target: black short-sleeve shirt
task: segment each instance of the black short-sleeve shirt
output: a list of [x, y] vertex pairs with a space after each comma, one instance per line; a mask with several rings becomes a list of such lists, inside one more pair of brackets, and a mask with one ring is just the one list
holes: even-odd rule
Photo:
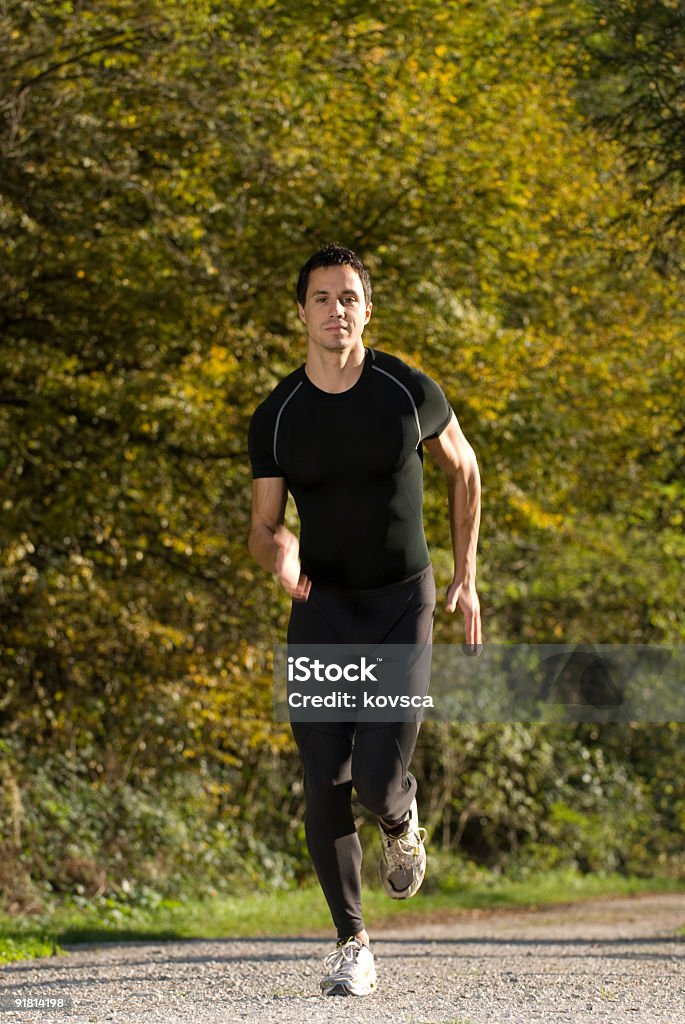
[[448, 424], [453, 413], [438, 383], [394, 356], [367, 347], [362, 373], [352, 389], [334, 394], [320, 390], [308, 379], [303, 365], [281, 381], [254, 413], [249, 427], [248, 448], [254, 477], [284, 477], [296, 504], [300, 519], [300, 556], [303, 571], [314, 580], [359, 590], [378, 587], [401, 581], [429, 566], [429, 558], [423, 527], [422, 504], [422, 440], [438, 436]]

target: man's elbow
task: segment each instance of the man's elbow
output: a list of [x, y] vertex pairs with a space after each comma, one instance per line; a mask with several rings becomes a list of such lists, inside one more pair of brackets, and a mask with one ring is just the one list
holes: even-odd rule
[[446, 475], [449, 489], [464, 492], [476, 500], [480, 500], [481, 484], [478, 462], [472, 449], [470, 454], [464, 454], [457, 463], [453, 463], [446, 471]]
[[252, 527], [249, 532], [247, 539], [247, 549], [251, 557], [255, 560], [257, 559], [256, 551], [256, 547], [258, 531], [256, 527]]
[[451, 481], [465, 480], [469, 482], [474, 481], [479, 482], [480, 478], [477, 459], [473, 448], [467, 443], [461, 445], [458, 451], [454, 451], [451, 456], [443, 467], [444, 475]]
[[471, 446], [469, 445], [466, 462], [468, 467], [467, 471], [470, 478], [480, 484], [480, 473], [477, 458], [475, 452]]
[[262, 564], [263, 553], [265, 545], [273, 538], [274, 530], [263, 522], [252, 524], [247, 540], [247, 548], [252, 558], [260, 564]]

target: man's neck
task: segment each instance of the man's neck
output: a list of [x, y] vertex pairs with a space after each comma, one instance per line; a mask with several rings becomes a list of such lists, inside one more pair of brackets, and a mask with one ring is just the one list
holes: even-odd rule
[[348, 390], [355, 385], [362, 373], [366, 353], [362, 342], [358, 346], [345, 352], [325, 352], [311, 345], [309, 346], [305, 368], [306, 375], [313, 384], [321, 390], [331, 393], [340, 393]]

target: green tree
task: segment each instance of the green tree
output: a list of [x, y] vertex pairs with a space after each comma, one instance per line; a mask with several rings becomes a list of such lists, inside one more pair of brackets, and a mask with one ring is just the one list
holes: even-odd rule
[[[0, 717], [8, 792], [1, 834], [28, 871], [40, 878], [72, 878], [59, 850], [39, 840], [46, 822], [96, 862], [112, 850], [105, 872], [114, 882], [132, 868], [159, 883], [202, 862], [220, 879], [236, 841], [253, 867], [265, 853], [256, 838], [274, 836], [294, 859], [301, 855], [296, 759], [287, 729], [271, 720], [269, 652], [289, 613], [284, 593], [250, 562], [246, 549], [250, 485], [245, 436], [251, 411], [277, 380], [302, 360], [303, 342], [293, 302], [296, 269], [318, 242], [335, 237], [360, 249], [374, 274], [376, 307], [368, 338], [425, 368], [442, 383], [481, 459], [486, 490], [480, 572], [488, 639], [682, 640], [682, 438], [676, 413], [683, 396], [678, 289], [647, 259], [647, 223], [626, 179], [622, 147], [603, 138], [578, 108], [577, 64], [588, 7], [556, 4], [343, 3], [332, 13], [317, 2], [152, 3], [40, 0], [3, 6], [0, 28], [0, 319], [1, 327]], [[427, 465], [426, 518], [440, 583], [447, 581], [450, 554], [443, 482]], [[546, 758], [525, 760], [526, 733], [513, 730], [507, 764], [520, 766], [515, 806], [523, 807], [526, 787], [549, 777]], [[588, 808], [571, 754], [563, 806]], [[455, 805], [433, 812], [453, 841]], [[450, 755], [436, 747], [436, 779], [450, 771]], [[435, 639], [453, 639], [460, 626], [440, 620]], [[473, 743], [489, 755], [497, 742], [486, 730]], [[615, 759], [638, 756], [627, 743]], [[505, 807], [493, 788], [487, 806]], [[519, 843], [535, 841], [522, 826]]]
[[622, 0], [618, 3], [591, 0], [589, 7], [591, 20], [587, 30], [584, 76], [582, 90], [587, 110], [600, 131], [620, 141], [625, 150], [627, 170], [633, 179], [636, 202], [649, 211], [654, 233], [653, 259], [662, 272], [677, 272], [681, 265], [681, 239], [685, 216], [683, 193], [685, 177], [685, 13], [679, 0]]

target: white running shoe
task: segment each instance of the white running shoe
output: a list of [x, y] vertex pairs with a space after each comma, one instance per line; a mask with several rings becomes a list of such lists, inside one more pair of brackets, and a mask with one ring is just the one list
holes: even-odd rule
[[337, 944], [335, 949], [325, 957], [324, 963], [327, 973], [320, 983], [322, 994], [329, 996], [346, 996], [350, 995], [363, 996], [370, 994], [376, 988], [376, 973], [373, 954], [370, 949], [357, 938], [353, 937]]
[[415, 798], [410, 808], [405, 832], [397, 837], [388, 834], [379, 821], [382, 844], [381, 859], [379, 865], [379, 875], [384, 890], [391, 898], [398, 899], [410, 898], [418, 891], [424, 878], [426, 865], [426, 854], [424, 845], [425, 829], [419, 827], [417, 804]]

